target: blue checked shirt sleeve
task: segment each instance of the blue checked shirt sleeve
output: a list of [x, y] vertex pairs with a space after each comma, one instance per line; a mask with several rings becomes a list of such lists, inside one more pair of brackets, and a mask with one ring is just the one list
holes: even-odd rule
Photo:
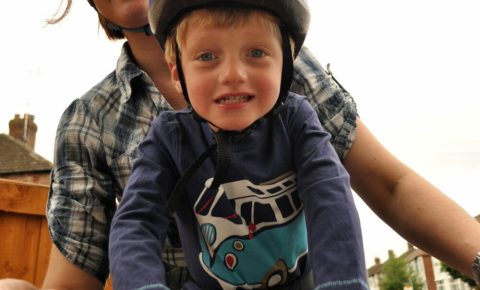
[[107, 251], [108, 233], [115, 206], [115, 194], [111, 193], [116, 190], [112, 176], [108, 172], [102, 149], [102, 140], [100, 132], [86, 105], [81, 100], [77, 100], [64, 112], [57, 130], [54, 167], [47, 209], [47, 217], [52, 241], [68, 260], [102, 281], [105, 281], [108, 275], [108, 262]]
[[350, 148], [355, 137], [357, 111], [355, 102], [348, 92], [338, 83], [329, 72], [325, 71], [307, 48], [303, 47], [296, 59], [295, 64], [294, 77], [291, 89], [294, 92], [301, 95], [305, 95], [316, 112], [322, 125], [332, 136], [331, 142], [336, 150], [338, 156], [343, 159]]

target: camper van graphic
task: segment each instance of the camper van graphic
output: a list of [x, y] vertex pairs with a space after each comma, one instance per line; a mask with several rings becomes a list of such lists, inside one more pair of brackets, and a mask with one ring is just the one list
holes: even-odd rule
[[217, 189], [210, 189], [212, 179], [206, 180], [206, 185], [195, 204], [195, 213], [199, 226], [202, 251], [199, 256], [200, 262], [207, 273], [217, 280], [223, 289], [270, 287], [284, 283], [287, 279], [289, 274], [296, 270], [300, 259], [308, 253], [303, 207], [296, 191], [296, 176], [293, 172], [268, 184], [256, 185], [247, 180], [241, 180], [223, 184]]

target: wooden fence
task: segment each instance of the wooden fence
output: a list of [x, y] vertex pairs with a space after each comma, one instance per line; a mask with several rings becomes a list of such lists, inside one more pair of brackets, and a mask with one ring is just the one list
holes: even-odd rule
[[[48, 231], [45, 215], [48, 192], [48, 187], [44, 185], [33, 184], [4, 179], [0, 179], [0, 278], [19, 278], [30, 282], [40, 287], [43, 282], [47, 267], [49, 255], [52, 244]], [[111, 289], [111, 284], [109, 280], [105, 289]]]
[[29, 281], [40, 287], [46, 272], [50, 250], [52, 245], [48, 231], [45, 216], [45, 210], [48, 191], [48, 186], [25, 183], [3, 179], [0, 179], [0, 278], [10, 277], [23, 279]]

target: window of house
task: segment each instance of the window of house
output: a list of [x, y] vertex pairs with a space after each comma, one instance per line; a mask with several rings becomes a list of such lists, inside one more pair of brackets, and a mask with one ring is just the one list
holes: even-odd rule
[[444, 281], [442, 280], [440, 280], [436, 282], [436, 289], [439, 290], [445, 290], [444, 285]]

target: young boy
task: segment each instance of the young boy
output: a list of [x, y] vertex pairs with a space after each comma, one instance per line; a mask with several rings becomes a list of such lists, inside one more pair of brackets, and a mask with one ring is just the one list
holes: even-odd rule
[[[329, 135], [322, 129], [317, 116], [304, 97], [289, 93], [293, 62], [292, 56], [298, 53], [307, 31], [309, 15], [304, 0], [239, 1], [220, 1], [204, 0], [178, 1], [158, 0], [152, 5], [150, 15], [153, 29], [165, 52], [176, 89], [182, 92], [192, 108], [184, 111], [162, 113], [154, 122], [146, 138], [139, 147], [140, 156], [135, 165], [112, 224], [109, 249], [114, 289], [166, 289], [165, 270], [160, 254], [168, 231], [170, 213], [174, 213], [191, 277], [183, 289], [367, 289], [360, 225], [350, 190], [349, 177], [329, 142]], [[216, 148], [216, 156], [210, 156]]]

